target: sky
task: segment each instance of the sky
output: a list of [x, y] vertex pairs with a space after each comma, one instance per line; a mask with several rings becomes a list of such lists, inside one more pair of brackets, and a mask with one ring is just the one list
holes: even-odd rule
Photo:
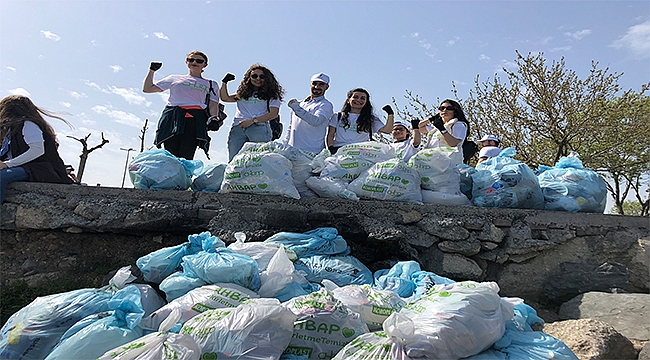
[[[619, 79], [620, 88], [641, 91], [641, 85], [650, 81], [650, 1], [632, 1], [201, 1], [75, 0], [57, 1], [4, 0], [0, 2], [0, 97], [15, 94], [27, 95], [41, 108], [60, 113], [74, 128], [50, 118], [59, 138], [61, 157], [77, 169], [82, 143], [69, 137], [88, 138], [89, 148], [100, 143], [102, 133], [109, 143], [89, 154], [83, 181], [90, 185], [121, 187], [127, 158], [132, 159], [140, 149], [140, 133], [145, 119], [150, 119], [144, 142], [147, 149], [152, 146], [156, 125], [169, 93], [143, 94], [142, 84], [151, 61], [164, 62], [154, 80], [173, 74], [186, 74], [185, 55], [192, 50], [202, 50], [210, 59], [203, 76], [220, 82], [228, 71], [237, 76], [228, 89], [233, 93], [246, 70], [256, 62], [272, 70], [286, 92], [280, 115], [286, 129], [291, 113], [286, 104], [289, 99], [309, 96], [309, 77], [323, 71], [332, 78], [326, 96], [338, 111], [343, 104], [347, 91], [358, 86], [368, 90], [376, 110], [395, 99], [399, 105], [406, 105], [404, 97], [407, 90], [419, 95], [429, 104], [453, 97], [452, 82], [460, 99], [466, 99], [477, 75], [483, 81], [497, 76], [505, 80], [503, 69], [514, 69], [516, 54], [543, 53], [549, 64], [562, 58], [582, 78], [587, 76], [593, 60], [612, 73], [624, 73]], [[236, 105], [226, 104], [227, 121], [220, 131], [211, 133], [210, 160], [198, 149], [195, 158], [208, 163], [227, 163], [227, 137]], [[132, 187], [127, 173], [124, 187]], [[484, 134], [471, 134], [475, 140]]]

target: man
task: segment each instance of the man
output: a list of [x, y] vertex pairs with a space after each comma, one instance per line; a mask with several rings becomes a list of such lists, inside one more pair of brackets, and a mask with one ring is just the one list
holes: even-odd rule
[[496, 136], [492, 135], [485, 135], [484, 137], [479, 140], [481, 144], [482, 147], [493, 146], [498, 147], [500, 143], [500, 142]]
[[301, 101], [294, 99], [289, 100], [288, 105], [293, 111], [290, 124], [284, 142], [303, 151], [308, 151], [317, 154], [325, 147], [325, 140], [328, 124], [330, 119], [333, 114], [333, 106], [331, 102], [324, 97], [326, 91], [329, 87], [330, 77], [323, 73], [318, 73], [311, 76], [310, 92], [310, 96]]

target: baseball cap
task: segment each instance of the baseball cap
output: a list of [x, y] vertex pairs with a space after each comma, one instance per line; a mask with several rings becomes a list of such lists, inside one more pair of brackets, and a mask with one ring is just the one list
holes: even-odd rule
[[410, 124], [407, 124], [401, 121], [395, 121], [393, 127], [394, 128], [398, 126], [401, 126], [409, 130], [410, 126]]
[[310, 82], [318, 81], [325, 82], [323, 83], [329, 84], [330, 80], [329, 76], [321, 72], [321, 73], [314, 74], [311, 78]]
[[478, 141], [482, 142], [485, 141], [490, 141], [490, 140], [494, 141], [499, 142], [498, 138], [496, 136], [492, 135], [486, 135]]
[[481, 149], [479, 153], [479, 158], [487, 158], [496, 157], [501, 152], [501, 148], [493, 146], [488, 146], [481, 148]]

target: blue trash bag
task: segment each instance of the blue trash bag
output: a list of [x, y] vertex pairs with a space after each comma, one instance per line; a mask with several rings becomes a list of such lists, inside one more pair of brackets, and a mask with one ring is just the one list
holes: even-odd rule
[[339, 235], [336, 228], [323, 227], [303, 233], [281, 232], [274, 235], [265, 240], [265, 242], [280, 244], [295, 252], [298, 257], [304, 257], [314, 255], [347, 255], [351, 252], [346, 241]]
[[221, 185], [223, 181], [225, 171], [227, 164], [211, 164], [204, 167], [202, 171], [193, 180], [191, 185], [191, 189], [196, 192], [200, 191], [207, 192], [219, 192]]
[[411, 276], [412, 281], [415, 285], [415, 288], [412, 299], [416, 300], [422, 296], [428, 291], [435, 285], [444, 284], [451, 284], [456, 282], [451, 279], [444, 277], [438, 275], [432, 272], [424, 271], [415, 271]]
[[472, 175], [478, 171], [474, 168], [466, 164], [458, 164], [457, 166], [460, 173], [460, 190], [470, 201], [472, 198], [472, 188], [473, 184]]
[[197, 253], [202, 250], [207, 252], [210, 249], [225, 247], [225, 243], [208, 232], [199, 233], [188, 236], [188, 242], [175, 246], [160, 249], [137, 259], [136, 264], [142, 273], [144, 280], [150, 282], [158, 284], [170, 275], [180, 269], [180, 266], [183, 256]]
[[405, 298], [412, 296], [415, 289], [415, 284], [411, 276], [415, 273], [421, 271], [420, 265], [415, 261], [400, 261], [391, 267], [391, 269], [385, 269], [379, 270], [374, 273], [374, 286], [379, 289], [385, 290], [390, 290]]
[[296, 271], [303, 271], [308, 281], [320, 283], [326, 279], [332, 281], [339, 287], [352, 284], [373, 284], [372, 272], [366, 266], [353, 256], [347, 255], [327, 256], [329, 255], [315, 255], [311, 256], [299, 258], [294, 264]]
[[465, 358], [467, 360], [491, 360], [495, 359], [512, 360], [577, 360], [578, 358], [563, 342], [553, 337], [542, 332], [532, 331], [526, 331], [522, 332], [510, 329], [506, 329], [504, 335], [488, 349], [483, 352], [476, 355]]
[[56, 346], [45, 359], [47, 360], [62, 359], [90, 360], [98, 358], [107, 351], [132, 341], [142, 336], [144, 331], [137, 326], [145, 313], [141, 301], [141, 292], [135, 285], [130, 285], [119, 291], [108, 302], [108, 307], [110, 311], [98, 313], [82, 319], [65, 332]]
[[160, 149], [153, 149], [142, 152], [135, 157], [128, 166], [130, 179], [135, 188], [142, 189], [167, 190], [187, 190], [192, 183], [192, 176], [197, 175], [201, 172], [203, 165], [202, 160], [187, 160], [183, 158], [177, 158], [166, 150]]
[[74, 324], [87, 316], [109, 310], [108, 303], [113, 295], [111, 286], [100, 289], [89, 288], [71, 291], [37, 298], [10, 317], [0, 330], [0, 359], [28, 359], [45, 358], [57, 343], [63, 334]]
[[158, 288], [165, 293], [167, 302], [170, 302], [190, 292], [190, 291], [209, 284], [195, 275], [189, 275], [182, 271], [178, 271], [170, 275], [161, 282]]
[[472, 193], [472, 202], [476, 205], [481, 207], [535, 209], [544, 209], [544, 197], [537, 178], [531, 169], [525, 164], [511, 157], [516, 154], [516, 150], [512, 148], [506, 148], [497, 156], [476, 165], [477, 172], [472, 175], [473, 184]]
[[576, 157], [563, 157], [556, 163], [555, 167], [549, 169], [538, 175], [539, 183], [545, 198], [545, 210], [554, 210], [574, 212], [582, 212], [603, 213], [605, 209], [607, 200], [607, 186], [605, 180], [595, 171], [583, 168], [582, 162]]
[[522, 302], [514, 306], [514, 315], [512, 319], [506, 323], [506, 329], [521, 331], [533, 331], [531, 325], [538, 323], [544, 323], [544, 320], [538, 316], [536, 310], [530, 306]]

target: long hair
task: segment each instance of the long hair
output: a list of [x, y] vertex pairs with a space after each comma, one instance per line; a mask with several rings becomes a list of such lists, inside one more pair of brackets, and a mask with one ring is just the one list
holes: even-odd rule
[[10, 130], [12, 135], [22, 131], [23, 122], [28, 120], [37, 124], [41, 130], [47, 133], [54, 139], [56, 139], [56, 134], [54, 130], [44, 118], [43, 115], [61, 120], [69, 126], [72, 127], [67, 121], [51, 112], [37, 107], [28, 97], [21, 95], [11, 95], [0, 100], [0, 139], [4, 139]]
[[[257, 98], [264, 100], [277, 99], [282, 101], [284, 94], [284, 90], [270, 70], [264, 66], [258, 63], [251, 66], [244, 75], [244, 76], [239, 86], [235, 96], [238, 99], [249, 99], [257, 90]], [[252, 84], [250, 77], [252, 72], [259, 69], [263, 71], [265, 78], [262, 86], [256, 90]]]
[[351, 107], [349, 103], [349, 100], [355, 92], [360, 92], [366, 94], [367, 99], [366, 103], [362, 109], [357, 120], [357, 132], [359, 133], [366, 132], [370, 134], [372, 133], [372, 124], [374, 116], [373, 111], [372, 105], [370, 99], [370, 95], [368, 91], [362, 88], [356, 88], [349, 91], [341, 111], [342, 114], [341, 119], [344, 129], [348, 129], [350, 125], [348, 117], [351, 110]]
[[468, 121], [459, 103], [454, 100], [449, 99], [445, 99], [441, 104], [448, 103], [454, 108], [454, 115], [457, 120], [466, 124], [466, 138], [467, 140], [470, 133], [470, 126]]

